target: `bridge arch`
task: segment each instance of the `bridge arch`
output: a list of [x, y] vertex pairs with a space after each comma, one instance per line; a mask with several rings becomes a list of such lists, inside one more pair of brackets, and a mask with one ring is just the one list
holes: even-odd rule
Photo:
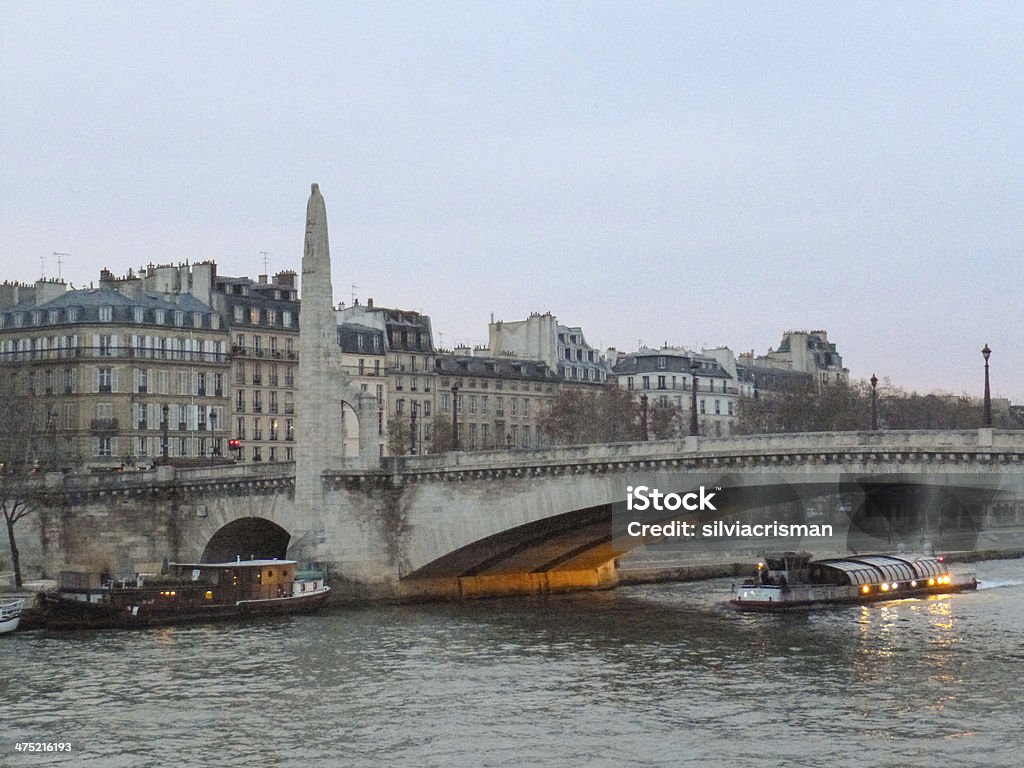
[[272, 521], [257, 517], [243, 517], [227, 523], [215, 532], [205, 547], [200, 562], [210, 563], [232, 561], [240, 557], [244, 559], [252, 558], [285, 559], [291, 536], [287, 530]]

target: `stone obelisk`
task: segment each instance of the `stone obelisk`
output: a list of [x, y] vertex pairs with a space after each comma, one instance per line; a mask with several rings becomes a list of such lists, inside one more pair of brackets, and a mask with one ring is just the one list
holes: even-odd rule
[[326, 206], [317, 184], [313, 183], [307, 206], [305, 241], [301, 267], [301, 298], [296, 426], [296, 455], [295, 508], [303, 527], [316, 525], [323, 506], [322, 473], [327, 469], [338, 469], [343, 462], [342, 390], [344, 379], [334, 309]]

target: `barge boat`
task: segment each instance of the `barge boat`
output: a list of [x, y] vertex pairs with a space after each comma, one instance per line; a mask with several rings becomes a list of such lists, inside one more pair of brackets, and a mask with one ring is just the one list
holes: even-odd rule
[[0, 599], [0, 634], [5, 634], [14, 631], [19, 626], [22, 611], [25, 601], [24, 599], [5, 599]]
[[111, 580], [107, 575], [66, 571], [61, 573], [57, 590], [38, 593], [36, 603], [40, 625], [47, 629], [132, 628], [245, 618], [250, 616], [307, 613], [319, 609], [330, 595], [322, 573], [298, 571], [298, 562], [291, 560], [254, 559], [220, 563], [171, 563], [166, 573], [156, 576], [137, 575], [128, 580]]
[[807, 553], [786, 552], [769, 555], [758, 563], [756, 577], [734, 587], [730, 605], [743, 610], [773, 611], [841, 603], [858, 603], [914, 597], [976, 589], [978, 583], [974, 571], [950, 569], [941, 557], [919, 554], [882, 554], [860, 555], [815, 560]]

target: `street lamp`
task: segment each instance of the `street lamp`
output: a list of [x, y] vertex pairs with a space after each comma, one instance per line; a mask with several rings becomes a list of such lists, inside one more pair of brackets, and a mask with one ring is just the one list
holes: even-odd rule
[[211, 460], [211, 467], [214, 463], [214, 459], [218, 452], [218, 447], [217, 438], [215, 434], [216, 424], [217, 418], [215, 410], [211, 409], [209, 415], [209, 419], [211, 435], [211, 446], [210, 450]]
[[690, 411], [690, 427], [689, 434], [696, 437], [699, 433], [699, 429], [697, 413], [697, 393], [699, 385], [699, 380], [697, 373], [700, 368], [700, 363], [695, 359], [691, 361], [690, 368], [692, 379], [691, 406]]
[[992, 351], [986, 343], [982, 350], [982, 354], [985, 361], [984, 407], [984, 427], [992, 427], [992, 418], [990, 388], [989, 371], [989, 358]]
[[168, 426], [169, 405], [165, 403], [162, 407], [162, 414], [163, 418], [161, 426], [162, 430], [162, 444], [161, 448], [162, 462], [165, 466], [168, 462], [168, 451], [169, 447]]
[[452, 450], [456, 451], [460, 450], [459, 445], [458, 422], [458, 396], [459, 386], [456, 382], [451, 388], [452, 396]]
[[878, 431], [877, 396], [877, 386], [878, 380], [875, 374], [873, 374], [870, 380], [872, 391], [871, 395], [872, 399], [871, 402], [872, 406], [871, 427], [873, 431]]
[[641, 441], [649, 441], [648, 422], [648, 397], [646, 392], [642, 394], [640, 399], [642, 412], [641, 415]]
[[511, 433], [507, 433], [506, 438], [507, 449], [510, 450], [512, 449], [512, 437]]
[[410, 455], [415, 455], [416, 453], [417, 412], [418, 408], [418, 403], [412, 401], [410, 411]]

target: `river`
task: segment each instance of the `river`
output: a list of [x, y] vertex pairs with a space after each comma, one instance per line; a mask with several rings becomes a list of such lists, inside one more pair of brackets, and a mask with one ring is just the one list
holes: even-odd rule
[[[3, 678], [0, 729], [0, 765], [137, 766], [652, 766], [1020, 766], [1024, 760], [1024, 695], [1019, 687], [1024, 657], [1024, 559], [977, 563], [982, 588], [972, 593], [779, 615], [738, 614], [724, 606], [730, 580], [636, 586], [608, 592], [461, 603], [333, 609], [320, 615], [242, 624], [153, 630], [61, 633], [22, 632], [0, 639]], [[70, 743], [72, 752], [16, 752], [16, 742]]]

